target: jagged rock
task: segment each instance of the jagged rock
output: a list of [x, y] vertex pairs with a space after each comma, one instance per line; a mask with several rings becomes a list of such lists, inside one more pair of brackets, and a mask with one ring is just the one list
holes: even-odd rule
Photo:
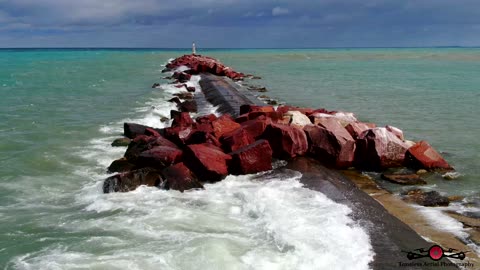
[[159, 88], [160, 86], [160, 84], [158, 83], [154, 83], [152, 86], [152, 88]]
[[198, 117], [195, 119], [197, 123], [207, 124], [211, 124], [214, 121], [218, 119], [214, 114], [209, 114], [204, 116]]
[[196, 176], [202, 181], [209, 182], [214, 182], [219, 181], [226, 177], [228, 173], [227, 161], [232, 157], [222, 152], [220, 148], [214, 146], [209, 144], [197, 144], [195, 145], [189, 145], [185, 148], [184, 153], [184, 157], [183, 159], [185, 164], [189, 169], [193, 171]]
[[189, 100], [194, 98], [193, 94], [188, 92], [179, 92], [181, 93], [176, 93], [172, 95], [175, 96], [179, 98], [180, 99]]
[[129, 138], [132, 139], [140, 135], [146, 135], [145, 130], [146, 132], [146, 128], [150, 128], [157, 131], [157, 132], [161, 133], [161, 130], [150, 127], [143, 125], [132, 123], [124, 123], [124, 135]]
[[216, 138], [221, 138], [224, 134], [229, 133], [239, 128], [240, 128], [240, 124], [239, 124], [232, 120], [230, 116], [228, 115], [222, 115], [222, 116], [212, 122], [213, 130], [214, 128], [214, 133]]
[[180, 112], [172, 110], [170, 113], [171, 117], [171, 118], [173, 121], [171, 126], [174, 127], [188, 127], [192, 126], [194, 122], [193, 121], [189, 113], [187, 112]]
[[166, 138], [178, 145], [184, 145], [195, 131], [193, 127], [187, 126], [189, 127], [180, 126], [177, 126], [173, 127], [165, 128], [165, 134]]
[[276, 111], [282, 113], [286, 113], [289, 111], [298, 111], [302, 113], [303, 114], [307, 115], [307, 116], [314, 112], [315, 111], [311, 108], [306, 108], [296, 107], [287, 105], [283, 105], [277, 107]]
[[150, 168], [144, 168], [138, 170], [117, 174], [108, 178], [104, 181], [103, 188], [103, 193], [122, 192], [126, 192], [134, 190], [138, 187], [142, 185], [151, 186], [159, 186], [163, 180], [160, 174], [157, 170]]
[[203, 186], [193, 174], [188, 167], [185, 166], [184, 163], [178, 163], [176, 164], [164, 169], [162, 173], [165, 179], [163, 186], [163, 188], [167, 189], [177, 190], [181, 192], [192, 189], [203, 189]]
[[353, 122], [344, 127], [346, 128], [346, 129], [354, 139], [357, 139], [360, 134], [369, 129], [377, 127], [376, 126], [376, 124], [370, 123], [357, 122]]
[[414, 174], [383, 174], [382, 173], [381, 178], [390, 182], [402, 185], [423, 185], [428, 183], [419, 176], [420, 175]]
[[167, 139], [162, 136], [155, 137], [151, 136], [141, 135], [134, 139], [129, 145], [124, 155], [131, 163], [135, 163], [139, 155], [143, 152], [153, 148], [157, 146], [167, 146], [173, 148], [179, 148], [174, 143]]
[[310, 125], [305, 126], [304, 130], [307, 136], [309, 144], [309, 153], [317, 159], [329, 165], [339, 168], [347, 168], [352, 166], [354, 160], [355, 146], [355, 141], [343, 126], [336, 120], [334, 121], [327, 122], [320, 126]]
[[440, 206], [448, 206], [450, 202], [448, 198], [439, 194], [437, 191], [433, 191], [425, 192], [419, 189], [414, 189], [416, 190], [411, 190], [406, 193], [406, 200], [412, 202], [416, 203], [420, 205], [429, 207]]
[[181, 100], [177, 97], [175, 97], [167, 101], [170, 102], [178, 104], [177, 105], [181, 104]]
[[192, 112], [196, 113], [198, 111], [197, 102], [194, 100], [186, 100], [178, 105], [179, 109], [183, 112]]
[[155, 129], [147, 127], [146, 129], [145, 127], [145, 130], [144, 135], [148, 136], [159, 137], [162, 135]]
[[384, 127], [386, 128], [386, 129], [397, 136], [400, 140], [405, 141], [404, 135], [402, 130], [393, 126], [388, 125]]
[[317, 124], [321, 123], [321, 120], [322, 122], [324, 118], [334, 118], [340, 122], [344, 127], [351, 123], [358, 122], [357, 118], [355, 117], [353, 113], [347, 112], [343, 112], [323, 113], [315, 112], [309, 116], [312, 123]]
[[230, 152], [235, 151], [241, 148], [251, 144], [255, 142], [255, 140], [246, 129], [242, 128], [238, 128], [238, 129], [226, 134], [221, 138], [221, 143], [222, 141], [223, 148], [227, 153]]
[[184, 83], [190, 80], [191, 76], [192, 75], [182, 72], [176, 72], [171, 76], [176, 79], [181, 83]]
[[126, 138], [117, 138], [119, 139], [115, 139], [111, 144], [111, 146], [116, 147], [121, 147], [128, 146], [130, 144], [131, 140], [132, 139]]
[[136, 163], [138, 168], [149, 167], [160, 169], [167, 167], [176, 163], [180, 162], [182, 158], [182, 152], [180, 149], [167, 146], [156, 146], [152, 148], [141, 153], [138, 157]]
[[453, 170], [453, 167], [447, 163], [439, 153], [425, 141], [421, 141], [416, 144], [408, 149], [405, 158], [405, 162], [407, 166], [418, 169], [437, 170]]
[[123, 157], [112, 162], [110, 166], [108, 167], [108, 171], [112, 173], [115, 172], [124, 172], [133, 170], [135, 167], [135, 165], [131, 163], [124, 157]]
[[241, 123], [241, 127], [247, 131], [255, 140], [258, 140], [263, 134], [264, 133], [266, 128], [272, 123], [271, 119], [254, 119], [256, 120], [251, 120], [244, 122]]
[[275, 112], [275, 110], [273, 106], [262, 106], [247, 104], [245, 104], [240, 106], [240, 115], [252, 112]]
[[406, 144], [393, 134], [384, 128], [376, 128], [367, 130], [360, 134], [356, 141], [355, 162], [355, 166], [360, 169], [373, 170], [380, 170], [395, 167], [401, 167], [404, 163], [405, 153], [407, 150]]
[[304, 126], [312, 124], [312, 123], [308, 117], [299, 111], [289, 111], [284, 114], [284, 118], [286, 115], [289, 119], [289, 124], [298, 128], [302, 129]]
[[307, 152], [308, 148], [308, 144], [306, 134], [301, 130], [297, 128], [290, 126], [271, 123], [265, 130], [262, 136], [262, 138], [268, 141], [273, 151], [273, 156], [277, 158], [284, 159], [290, 159], [299, 156], [303, 155]]
[[232, 174], [237, 175], [259, 173], [257, 172], [267, 171], [272, 169], [272, 150], [267, 140], [260, 140], [241, 148], [231, 153], [232, 159], [230, 163], [229, 170]]

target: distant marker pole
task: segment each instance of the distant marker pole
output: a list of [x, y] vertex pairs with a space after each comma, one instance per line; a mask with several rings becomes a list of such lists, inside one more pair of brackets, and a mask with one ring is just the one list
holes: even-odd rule
[[195, 55], [196, 53], [196, 46], [194, 41], [192, 44], [192, 54]]

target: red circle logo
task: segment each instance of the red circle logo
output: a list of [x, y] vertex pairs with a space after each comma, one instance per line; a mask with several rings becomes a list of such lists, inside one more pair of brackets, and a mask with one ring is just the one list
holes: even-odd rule
[[429, 250], [429, 255], [431, 259], [436, 261], [440, 260], [443, 256], [444, 255], [443, 250], [440, 246], [436, 245], [433, 245]]

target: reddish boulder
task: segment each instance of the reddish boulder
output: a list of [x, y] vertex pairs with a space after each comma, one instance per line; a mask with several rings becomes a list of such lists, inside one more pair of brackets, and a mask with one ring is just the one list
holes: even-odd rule
[[230, 152], [238, 150], [238, 149], [246, 146], [255, 142], [255, 139], [251, 136], [247, 130], [243, 128], [239, 128], [230, 133], [224, 135], [221, 140], [222, 142], [223, 148], [226, 152]]
[[189, 79], [190, 81], [191, 75], [183, 72], [176, 72], [171, 76], [176, 79], [181, 83], [187, 82]]
[[355, 150], [355, 141], [343, 126], [339, 122], [332, 121], [328, 125], [322, 126], [308, 125], [303, 128], [307, 136], [309, 144], [309, 151], [315, 158], [324, 162], [337, 168], [347, 168], [353, 165]]
[[131, 163], [124, 157], [116, 160], [112, 162], [110, 166], [108, 168], [108, 172], [112, 172], [110, 173], [117, 172], [124, 172], [133, 170], [135, 167], [135, 165]]
[[181, 100], [177, 97], [175, 97], [168, 100], [168, 102], [170, 102], [174, 103], [178, 105], [181, 104]]
[[271, 170], [272, 168], [272, 150], [267, 140], [260, 140], [249, 145], [239, 149], [229, 154], [233, 157], [232, 158], [229, 168], [231, 173], [235, 175], [251, 174]]
[[196, 122], [200, 124], [210, 124], [214, 121], [218, 119], [215, 114], [209, 114], [209, 115], [198, 117], [196, 118]]
[[453, 170], [454, 168], [446, 162], [443, 158], [428, 142], [424, 141], [420, 141], [413, 146], [408, 149], [405, 158], [405, 162], [407, 166], [412, 167], [417, 169], [438, 170]]
[[195, 114], [198, 110], [197, 103], [195, 100], [187, 100], [183, 102], [179, 104], [178, 103], [178, 108], [183, 112], [195, 112]]
[[355, 139], [362, 133], [366, 130], [377, 127], [376, 126], [376, 125], [372, 123], [355, 122], [351, 122], [353, 123], [350, 123], [345, 127], [346, 129], [353, 138]]
[[147, 126], [133, 123], [124, 123], [124, 135], [128, 138], [133, 139], [138, 136], [141, 135], [146, 135], [146, 129], [148, 128], [158, 131], [156, 132], [160, 132], [162, 130], [152, 128]]
[[187, 127], [177, 126], [175, 127], [170, 127], [165, 129], [165, 136], [170, 140], [176, 144], [179, 145], [184, 145], [195, 131], [193, 127]]
[[192, 86], [193, 87], [186, 87], [187, 91], [190, 92], [195, 92], [196, 90], [196, 88]]
[[175, 127], [188, 127], [192, 126], [194, 122], [193, 121], [191, 118], [189, 113], [187, 112], [180, 112], [172, 110], [170, 113], [171, 117], [171, 119], [173, 119], [172, 125], [170, 126]]
[[253, 138], [257, 140], [258, 139], [262, 136], [266, 128], [272, 123], [271, 119], [254, 119], [256, 120], [251, 120], [241, 123], [241, 127], [247, 131]]
[[201, 181], [212, 182], [220, 181], [221, 180], [228, 175], [228, 170], [227, 163], [232, 157], [222, 152], [220, 148], [214, 146], [209, 144], [197, 144], [195, 145], [189, 145], [185, 148], [184, 153], [184, 158], [183, 158], [185, 165], [193, 171], [195, 175], [199, 177]]
[[240, 115], [252, 112], [275, 112], [275, 110], [273, 106], [262, 106], [247, 104], [245, 104], [240, 106]]
[[180, 149], [167, 146], [157, 146], [152, 148], [141, 153], [138, 157], [136, 163], [138, 168], [149, 167], [161, 169], [169, 166], [176, 163], [180, 162], [182, 158], [182, 152]]
[[214, 128], [214, 133], [215, 137], [220, 138], [224, 135], [224, 134], [229, 133], [239, 128], [240, 128], [240, 124], [236, 123], [232, 119], [229, 115], [223, 115], [216, 120], [212, 122], [213, 130]]
[[124, 155], [131, 163], [135, 163], [139, 155], [143, 152], [157, 146], [167, 146], [173, 148], [177, 148], [177, 146], [172, 142], [168, 140], [162, 136], [157, 137], [141, 135], [134, 139], [129, 145]]
[[400, 140], [405, 141], [403, 131], [400, 129], [393, 126], [390, 126], [388, 125], [384, 127], [386, 128], [386, 129], [391, 132], [397, 136]]
[[159, 137], [161, 136], [159, 132], [156, 130], [152, 128], [148, 128], [148, 126], [145, 130], [145, 135], [148, 136]]
[[273, 156], [279, 158], [284, 159], [288, 159], [303, 155], [307, 152], [308, 148], [308, 144], [306, 135], [303, 130], [290, 126], [271, 123], [265, 130], [261, 138], [267, 139], [270, 145], [273, 150]]
[[407, 145], [392, 133], [385, 128], [375, 128], [367, 130], [360, 134], [356, 141], [357, 146], [355, 154], [355, 166], [360, 169], [375, 170], [380, 170], [393, 167], [401, 167], [404, 162], [405, 154], [407, 150]]
[[283, 105], [278, 107], [277, 107], [276, 111], [282, 113], [286, 113], [289, 111], [298, 111], [302, 113], [303, 114], [307, 115], [307, 116], [313, 113], [315, 111], [311, 108], [303, 108], [292, 106], [287, 105]]
[[186, 190], [195, 189], [203, 189], [203, 186], [188, 168], [182, 163], [178, 163], [166, 168], [161, 172], [165, 180], [162, 185], [163, 188], [169, 190], [169, 189], [176, 190], [183, 192]]
[[134, 190], [138, 187], [142, 185], [151, 186], [159, 186], [163, 180], [160, 174], [157, 170], [150, 168], [141, 169], [129, 172], [117, 174], [108, 178], [104, 181], [103, 188], [103, 193], [122, 192], [126, 192]]

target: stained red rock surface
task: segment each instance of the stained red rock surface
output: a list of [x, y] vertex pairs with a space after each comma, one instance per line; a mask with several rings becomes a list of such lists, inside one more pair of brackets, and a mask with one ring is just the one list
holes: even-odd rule
[[180, 162], [182, 158], [182, 152], [180, 149], [167, 146], [157, 146], [152, 148], [141, 153], [138, 157], [136, 163], [138, 167], [151, 167], [161, 169], [169, 166], [176, 163]]
[[230, 116], [228, 115], [223, 115], [217, 119], [212, 122], [213, 130], [214, 128], [214, 133], [217, 138], [221, 138], [224, 134], [229, 133], [239, 128], [240, 128], [240, 124], [239, 124], [232, 120]]
[[189, 67], [188, 73], [193, 74], [197, 74], [203, 72], [208, 72], [217, 75], [222, 76], [226, 76], [232, 79], [237, 80], [243, 79], [246, 76], [242, 73], [237, 72], [230, 68], [226, 66], [217, 60], [213, 58], [205, 56], [190, 54], [192, 55], [185, 55], [174, 60], [166, 65], [167, 70], [171, 70], [183, 66]]
[[263, 134], [262, 137], [268, 141], [273, 151], [273, 156], [279, 158], [284, 159], [288, 159], [303, 155], [308, 151], [308, 145], [307, 138], [303, 130], [293, 127], [285, 125], [271, 123], [273, 124], [268, 125]]
[[230, 152], [235, 151], [239, 149], [255, 142], [254, 138], [246, 129], [242, 128], [238, 128], [232, 132], [226, 134], [221, 138], [223, 148], [227, 153]]
[[247, 104], [240, 106], [240, 115], [252, 112], [275, 112], [275, 110], [273, 106], [262, 106]]
[[358, 136], [366, 130], [377, 127], [376, 126], [376, 125], [372, 123], [354, 122], [350, 123], [345, 127], [345, 128], [354, 139], [357, 139]]
[[445, 160], [428, 142], [424, 141], [420, 141], [413, 146], [408, 149], [405, 157], [405, 161], [407, 165], [415, 168], [420, 168], [430, 170], [437, 170], [435, 169], [444, 170], [453, 170], [453, 167], [445, 161]]
[[309, 144], [309, 153], [317, 159], [337, 168], [347, 168], [353, 165], [355, 149], [355, 141], [343, 126], [338, 121], [332, 121], [324, 126], [307, 125], [303, 128], [307, 136]]
[[124, 123], [124, 135], [128, 138], [133, 139], [138, 136], [141, 135], [146, 135], [146, 129], [149, 128], [158, 132], [159, 132], [159, 130], [154, 128], [143, 125], [132, 123]]
[[396, 136], [385, 128], [376, 128], [367, 130], [360, 134], [356, 141], [355, 161], [355, 165], [357, 168], [371, 170], [380, 170], [393, 167], [401, 167], [404, 163], [405, 154], [407, 150], [407, 145]]
[[185, 165], [193, 171], [195, 175], [203, 181], [214, 182], [221, 180], [228, 175], [227, 161], [231, 159], [231, 156], [226, 154], [219, 148], [209, 144], [196, 144], [194, 145], [190, 145], [185, 148], [183, 158]]
[[172, 110], [170, 113], [171, 117], [173, 120], [171, 127], [188, 127], [192, 125], [194, 123], [188, 112], [180, 112]]
[[259, 140], [254, 143], [239, 149], [229, 154], [233, 157], [232, 158], [229, 168], [231, 173], [235, 175], [250, 174], [271, 170], [272, 168], [272, 150], [267, 140]]
[[263, 134], [266, 128], [272, 123], [271, 119], [254, 119], [256, 120], [251, 120], [244, 122], [241, 123], [241, 127], [245, 129], [254, 139], [259, 139]]
[[177, 190], [183, 192], [190, 189], [199, 189], [203, 188], [203, 186], [194, 175], [190, 170], [184, 163], [178, 163], [162, 170], [162, 174], [165, 179], [164, 183], [162, 183], [162, 187], [168, 190], [168, 189]]

